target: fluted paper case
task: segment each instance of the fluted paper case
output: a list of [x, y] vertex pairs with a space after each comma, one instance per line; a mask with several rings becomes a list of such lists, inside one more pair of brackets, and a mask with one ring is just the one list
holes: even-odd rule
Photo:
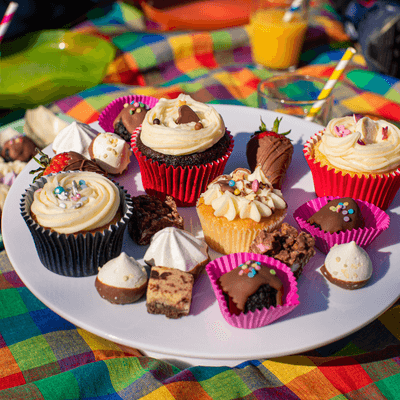
[[110, 226], [102, 232], [90, 233], [74, 235], [75, 234], [61, 234], [42, 227], [31, 218], [30, 211], [31, 206], [34, 197], [34, 193], [37, 189], [42, 188], [47, 181], [46, 177], [42, 177], [30, 186], [22, 196], [20, 207], [21, 213], [31, 233], [41, 263], [49, 270], [60, 275], [72, 277], [81, 277], [94, 275], [98, 273], [98, 268], [102, 266], [108, 261], [118, 256], [121, 252], [124, 232], [129, 218], [132, 213], [132, 202], [129, 195], [121, 186], [114, 182], [119, 190], [121, 202], [122, 218], [115, 224]]

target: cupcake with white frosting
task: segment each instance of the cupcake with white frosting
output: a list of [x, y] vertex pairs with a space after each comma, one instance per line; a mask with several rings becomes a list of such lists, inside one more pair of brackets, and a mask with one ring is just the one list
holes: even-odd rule
[[237, 169], [228, 175], [221, 175], [211, 182], [206, 190], [198, 200], [196, 208], [204, 234], [205, 240], [210, 247], [223, 254], [228, 254], [238, 252], [247, 252], [251, 244], [259, 232], [263, 230], [270, 232], [280, 227], [286, 215], [287, 205], [280, 190], [274, 188], [258, 165], [254, 172], [244, 168]]
[[126, 253], [122, 252], [119, 256], [109, 261], [100, 269], [95, 281], [95, 287], [102, 298], [114, 304], [129, 304], [135, 302], [141, 298], [146, 291], [148, 279], [147, 273], [144, 267], [132, 257], [129, 257]]
[[212, 106], [193, 100], [189, 95], [180, 94], [176, 99], [161, 99], [152, 109], [147, 112], [141, 127], [134, 132], [131, 143], [132, 149], [139, 163], [143, 185], [147, 193], [163, 199], [167, 195], [171, 195], [174, 199], [178, 206], [194, 206], [198, 197], [204, 191], [211, 180], [222, 173], [233, 148], [233, 138], [226, 129], [222, 118]]
[[132, 211], [132, 206], [130, 197], [123, 188], [98, 173], [92, 172], [78, 172], [74, 171], [45, 176], [35, 181], [26, 191], [21, 200], [21, 213], [32, 235], [40, 260], [45, 267], [58, 274], [68, 276], [86, 276], [96, 274], [99, 268], [109, 260], [118, 256], [121, 251], [124, 231]]
[[313, 175], [315, 190], [318, 197], [329, 196], [350, 197], [374, 204], [384, 210], [388, 208], [400, 187], [400, 129], [394, 125], [384, 120], [373, 120], [367, 117], [359, 118], [348, 116], [331, 120], [324, 131], [316, 134], [305, 144], [303, 152]]

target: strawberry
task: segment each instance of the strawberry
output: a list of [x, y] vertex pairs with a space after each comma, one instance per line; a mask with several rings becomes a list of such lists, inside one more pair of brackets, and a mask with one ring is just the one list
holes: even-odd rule
[[290, 164], [294, 149], [290, 139], [285, 136], [291, 132], [290, 130], [284, 133], [278, 133], [280, 123], [282, 119], [276, 118], [271, 130], [267, 130], [265, 123], [261, 120], [261, 124], [258, 131], [253, 134], [246, 146], [246, 155], [249, 166], [252, 171], [259, 165], [268, 179], [269, 179], [274, 188], [281, 189], [282, 183], [284, 179], [286, 171]]
[[32, 157], [40, 166], [40, 168], [29, 172], [32, 174], [39, 173], [35, 177], [33, 181], [34, 182], [41, 177], [52, 173], [56, 173], [64, 171], [73, 170], [90, 171], [99, 173], [107, 177], [107, 175], [95, 162], [88, 159], [79, 153], [72, 151], [61, 153], [56, 155], [51, 159], [46, 154], [39, 150], [40, 158]]

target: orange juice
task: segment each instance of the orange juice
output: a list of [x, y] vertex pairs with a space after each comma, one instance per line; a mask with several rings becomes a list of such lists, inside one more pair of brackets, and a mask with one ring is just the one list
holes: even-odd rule
[[299, 15], [294, 13], [290, 22], [283, 22], [283, 17], [286, 10], [276, 9], [260, 9], [253, 14], [250, 21], [251, 27], [251, 41], [253, 56], [255, 62], [271, 69], [285, 69], [297, 65], [304, 40], [308, 22]]

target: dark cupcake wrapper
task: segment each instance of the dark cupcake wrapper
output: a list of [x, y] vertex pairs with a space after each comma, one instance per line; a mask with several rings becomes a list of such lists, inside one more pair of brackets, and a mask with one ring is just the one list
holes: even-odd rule
[[120, 195], [123, 216], [118, 222], [102, 232], [79, 234], [76, 236], [73, 234], [61, 234], [42, 227], [31, 218], [30, 211], [31, 206], [34, 197], [34, 193], [37, 189], [42, 188], [47, 181], [46, 177], [42, 177], [30, 186], [22, 196], [20, 206], [21, 214], [25, 221], [32, 235], [39, 258], [42, 264], [50, 271], [63, 276], [76, 277], [90, 276], [98, 273], [98, 268], [102, 266], [108, 261], [118, 256], [121, 252], [124, 232], [128, 221], [132, 213], [132, 202], [128, 193], [118, 183], [112, 182], [118, 187]]

